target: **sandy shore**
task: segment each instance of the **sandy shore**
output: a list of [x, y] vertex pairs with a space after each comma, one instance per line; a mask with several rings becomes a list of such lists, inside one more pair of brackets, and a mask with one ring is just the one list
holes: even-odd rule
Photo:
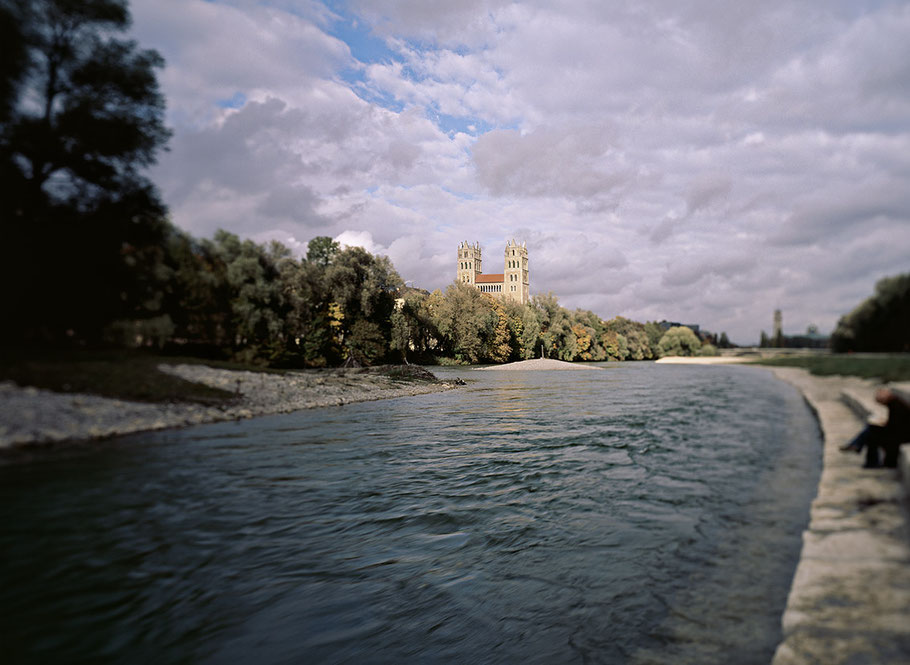
[[476, 370], [493, 371], [530, 371], [553, 370], [565, 371], [584, 370], [602, 370], [602, 367], [585, 365], [552, 359], [532, 359], [505, 364], [475, 368]]
[[211, 406], [186, 403], [141, 403], [84, 394], [58, 393], [32, 388], [22, 388], [11, 382], [0, 382], [0, 448], [23, 445], [103, 438], [135, 432], [246, 418], [305, 409], [437, 392], [453, 388], [456, 384], [437, 381], [396, 380], [384, 374], [359, 370], [312, 370], [280, 374], [214, 369], [205, 365], [161, 365], [159, 369], [190, 381], [201, 383], [237, 394], [237, 399], [230, 404]]

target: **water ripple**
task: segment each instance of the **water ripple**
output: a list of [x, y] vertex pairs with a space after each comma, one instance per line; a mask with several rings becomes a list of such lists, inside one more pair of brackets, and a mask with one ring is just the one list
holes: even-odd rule
[[477, 373], [466, 390], [134, 436], [74, 453], [40, 455], [29, 464], [0, 467], [0, 539], [7, 564], [0, 574], [0, 604], [9, 615], [0, 635], [8, 662], [320, 662], [649, 663], [767, 662], [778, 639], [778, 624], [819, 470], [818, 428], [797, 394], [760, 371], [731, 367], [678, 367], [641, 364], [609, 365], [604, 372]]

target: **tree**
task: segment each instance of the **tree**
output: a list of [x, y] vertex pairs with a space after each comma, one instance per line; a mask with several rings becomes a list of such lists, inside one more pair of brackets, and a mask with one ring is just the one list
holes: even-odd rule
[[521, 331], [519, 339], [520, 347], [520, 355], [522, 359], [529, 359], [534, 357], [541, 343], [540, 338], [541, 330], [539, 321], [534, 308], [524, 305], [521, 321]]
[[214, 244], [209, 240], [199, 241], [185, 232], [172, 228], [167, 240], [166, 261], [169, 272], [164, 308], [170, 315], [175, 325], [174, 336], [181, 346], [188, 345], [204, 355], [217, 355], [229, 348], [232, 328], [230, 324], [230, 290], [226, 275], [226, 267]]
[[304, 260], [297, 267], [296, 275], [290, 276], [286, 287], [292, 310], [289, 319], [290, 333], [298, 349], [302, 364], [315, 367], [322, 367], [334, 360], [337, 353], [332, 332], [330, 309], [330, 296], [325, 269]]
[[444, 294], [436, 292], [430, 296], [430, 306], [434, 324], [442, 339], [443, 347], [441, 351], [450, 353], [458, 362], [474, 364], [480, 361], [484, 356], [484, 348], [493, 331], [494, 325], [494, 317], [489, 298], [474, 287], [457, 282], [448, 286]]
[[[326, 282], [330, 299], [339, 312], [335, 319], [338, 323], [339, 337], [349, 356], [364, 352], [365, 347], [359, 341], [366, 339], [374, 341], [378, 335], [383, 341], [383, 346], [387, 347], [391, 332], [391, 318], [395, 305], [395, 298], [403, 285], [401, 279], [388, 258], [383, 256], [373, 256], [360, 247], [349, 247], [337, 252], [326, 269]], [[375, 324], [375, 328], [360, 326], [357, 334], [353, 338], [354, 327], [360, 320]], [[369, 362], [374, 356], [366, 354], [365, 359]]]
[[663, 356], [692, 356], [697, 354], [701, 346], [701, 342], [692, 330], [685, 326], [674, 326], [669, 329], [661, 339], [659, 345]]
[[663, 337], [664, 331], [660, 324], [655, 321], [651, 321], [644, 324], [644, 329], [648, 337], [652, 358], [659, 358], [661, 353], [659, 345], [660, 339]]
[[618, 359], [642, 360], [654, 357], [649, 333], [645, 325], [622, 317], [617, 316], [606, 323], [606, 328], [619, 334], [625, 339], [627, 357]]
[[326, 236], [318, 236], [309, 241], [308, 246], [306, 260], [319, 266], [326, 267], [331, 264], [340, 249], [339, 243]]
[[391, 330], [390, 349], [400, 351], [403, 362], [408, 363], [408, 351], [414, 351], [419, 357], [428, 359], [427, 355], [438, 334], [432, 324], [429, 309], [430, 295], [423, 291], [415, 289], [405, 289], [404, 293], [396, 302], [395, 310], [391, 316]]
[[837, 352], [854, 351], [879, 352], [903, 352], [910, 351], [910, 282], [910, 273], [880, 279], [875, 286], [875, 292], [850, 312], [840, 318], [831, 340], [832, 348]]
[[281, 283], [275, 257], [286, 257], [286, 250], [279, 245], [267, 248], [248, 240], [241, 241], [236, 235], [220, 229], [215, 236], [215, 244], [220, 260], [224, 263], [226, 281], [230, 289], [231, 331], [231, 343], [238, 358], [248, 362], [258, 359], [276, 359], [282, 355], [286, 340], [285, 326], [290, 310], [282, 295]]
[[[557, 297], [551, 292], [546, 294], [535, 295], [530, 303], [536, 313], [540, 330], [540, 337], [546, 357], [558, 356], [562, 359], [569, 361], [574, 358], [575, 350], [575, 338], [572, 334], [566, 310], [559, 305]], [[567, 340], [567, 335], [571, 335], [571, 339]]]
[[718, 344], [718, 348], [731, 348], [731, 344], [727, 335], [726, 332], [721, 332]]
[[2, 48], [21, 63], [17, 74], [5, 60], [0, 76], [0, 172], [6, 193], [0, 199], [0, 261], [10, 325], [4, 334], [48, 339], [99, 338], [104, 327], [114, 319], [161, 317], [158, 300], [148, 294], [162, 290], [164, 281], [159, 269], [169, 228], [163, 221], [164, 208], [155, 189], [141, 171], [152, 164], [170, 134], [163, 123], [165, 106], [155, 75], [164, 62], [155, 51], [138, 49], [135, 43], [111, 36], [128, 28], [131, 19], [123, 0], [6, 0], [0, 13], [0, 36], [12, 36]]
[[369, 365], [386, 353], [386, 343], [380, 325], [361, 318], [352, 325], [345, 344], [350, 351], [350, 355], [358, 364]]
[[[577, 341], [579, 349], [579, 359], [589, 361], [601, 361], [607, 359], [607, 354], [601, 343], [601, 337], [606, 328], [604, 323], [599, 316], [588, 310], [577, 309], [572, 315], [574, 322], [572, 329]], [[576, 327], [580, 325], [583, 329], [583, 333]]]
[[165, 63], [155, 50], [138, 50], [135, 42], [115, 39], [108, 34], [127, 30], [131, 19], [123, 0], [35, 0], [19, 7], [18, 17], [24, 27], [27, 78], [19, 94], [29, 102], [17, 104], [3, 133], [3, 147], [15, 164], [22, 187], [19, 202], [27, 213], [39, 211], [50, 202], [67, 203], [79, 210], [93, 209], [101, 202], [144, 191], [150, 204], [158, 204], [151, 184], [138, 170], [154, 163], [156, 152], [170, 136], [163, 122], [165, 103], [158, 87], [155, 71]]
[[628, 346], [626, 338], [622, 335], [611, 329], [607, 329], [601, 336], [601, 343], [607, 355], [607, 359], [613, 361], [621, 361], [626, 359], [628, 354]]
[[576, 357], [581, 360], [589, 361], [594, 359], [594, 355], [592, 349], [595, 334], [592, 328], [585, 326], [580, 323], [573, 323], [570, 329], [575, 339]]
[[509, 360], [512, 351], [511, 342], [511, 335], [508, 323], [508, 317], [501, 300], [497, 297], [487, 295], [493, 316], [492, 330], [487, 341], [484, 355], [495, 363], [503, 363]]
[[5, 123], [10, 117], [14, 109], [14, 104], [25, 73], [28, 56], [22, 18], [26, 9], [24, 0], [9, 0], [0, 4], [0, 123]]

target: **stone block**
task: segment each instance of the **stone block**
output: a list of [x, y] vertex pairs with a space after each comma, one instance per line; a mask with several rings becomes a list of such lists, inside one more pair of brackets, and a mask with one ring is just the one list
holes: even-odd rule
[[867, 529], [892, 534], [900, 533], [905, 527], [906, 519], [897, 506], [897, 502], [866, 503], [858, 502], [823, 505], [814, 504], [811, 514], [810, 529], [814, 534]]
[[905, 444], [900, 447], [898, 463], [898, 470], [902, 483], [903, 491], [905, 499], [910, 499], [910, 444]]
[[910, 651], [910, 640], [903, 634], [868, 632], [857, 630], [848, 632], [811, 628], [806, 628], [791, 635], [779, 646], [772, 661], [773, 665], [907, 665], [907, 656]]
[[794, 578], [787, 607], [782, 619], [782, 626], [785, 636], [804, 626], [820, 627], [847, 631], [863, 629], [910, 635], [910, 568], [905, 564], [897, 564], [873, 558], [845, 560], [801, 560]]
[[888, 409], [874, 400], [874, 391], [863, 389], [845, 388], [841, 394], [841, 399], [856, 415], [861, 420], [868, 423], [883, 425], [887, 422], [888, 416]]
[[829, 562], [841, 562], [846, 564], [852, 561], [864, 561], [875, 560], [887, 564], [892, 562], [907, 565], [910, 571], [910, 552], [904, 539], [890, 534], [866, 530], [857, 531], [849, 530], [821, 534], [807, 531], [803, 535], [803, 544], [802, 557], [812, 560], [823, 560]]

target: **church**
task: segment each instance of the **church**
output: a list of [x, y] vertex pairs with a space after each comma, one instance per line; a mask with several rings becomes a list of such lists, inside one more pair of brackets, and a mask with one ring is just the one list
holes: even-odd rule
[[529, 280], [528, 253], [525, 243], [517, 244], [514, 239], [506, 243], [504, 259], [504, 273], [483, 274], [480, 243], [469, 244], [466, 240], [458, 246], [457, 281], [472, 285], [483, 292], [490, 293], [521, 304], [527, 304], [529, 300]]

